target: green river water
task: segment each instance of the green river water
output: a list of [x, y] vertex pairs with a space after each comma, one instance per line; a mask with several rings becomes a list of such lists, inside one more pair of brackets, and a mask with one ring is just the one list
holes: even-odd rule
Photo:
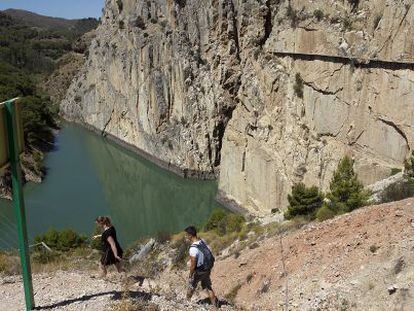
[[[148, 161], [79, 126], [66, 123], [56, 138], [56, 149], [48, 154], [45, 161], [47, 176], [41, 184], [28, 183], [25, 187], [25, 197], [29, 237], [33, 239], [35, 235], [42, 233], [52, 227], [57, 229], [70, 228], [89, 236], [94, 230], [94, 219], [99, 215], [110, 215], [118, 232], [119, 238], [125, 246], [142, 237], [156, 234], [160, 232], [172, 233], [182, 230], [185, 226], [202, 222], [207, 219], [213, 209], [221, 207], [215, 200], [217, 185], [215, 181], [203, 181], [181, 178], [160, 168]], [[17, 247], [17, 238], [15, 221], [11, 202], [0, 199], [0, 249], [13, 248]]]

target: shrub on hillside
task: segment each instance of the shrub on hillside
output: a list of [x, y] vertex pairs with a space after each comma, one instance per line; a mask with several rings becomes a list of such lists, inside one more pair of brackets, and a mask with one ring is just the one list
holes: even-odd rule
[[203, 227], [203, 231], [214, 231], [218, 234], [222, 236], [226, 234], [236, 232], [240, 232], [243, 227], [245, 223], [245, 220], [243, 216], [232, 213], [227, 212], [222, 209], [217, 209], [212, 212], [210, 217], [204, 225]]
[[156, 233], [155, 238], [156, 242], [160, 243], [162, 244], [167, 242], [171, 240], [171, 236], [168, 232], [161, 230]]
[[366, 205], [369, 197], [369, 193], [364, 188], [353, 168], [353, 161], [346, 155], [340, 162], [334, 174], [330, 184], [330, 192], [327, 196], [332, 202], [334, 211], [341, 213], [348, 212], [360, 207]]
[[172, 259], [172, 263], [174, 267], [184, 267], [188, 258], [188, 252], [190, 245], [185, 239], [184, 237], [179, 239], [172, 244], [172, 246], [175, 251], [174, 255]]
[[203, 227], [203, 230], [206, 231], [214, 230], [219, 227], [218, 226], [219, 222], [227, 216], [227, 213], [222, 209], [214, 209], [211, 214], [209, 218], [206, 222]]
[[243, 216], [231, 213], [230, 213], [218, 223], [217, 232], [218, 234], [223, 236], [224, 235], [230, 233], [236, 232], [240, 232], [245, 224], [245, 220]]
[[46, 233], [39, 235], [35, 237], [35, 242], [38, 243], [43, 242], [47, 244], [51, 249], [59, 251], [68, 251], [68, 250], [80, 247], [85, 246], [86, 237], [79, 235], [71, 229], [65, 229], [60, 232], [54, 229], [49, 229]]
[[316, 218], [320, 221], [324, 221], [332, 218], [336, 215], [335, 211], [331, 209], [331, 208], [328, 204], [324, 203], [323, 204], [318, 210], [316, 214]]
[[31, 260], [36, 263], [42, 264], [46, 264], [57, 261], [57, 260], [61, 258], [61, 253], [45, 251], [46, 250], [40, 250], [35, 252], [34, 252], [31, 257]]
[[303, 215], [308, 216], [311, 218], [314, 218], [316, 212], [321, 206], [323, 202], [323, 194], [319, 191], [318, 187], [314, 186], [308, 188], [302, 183], [298, 183], [292, 187], [292, 193], [288, 195], [289, 206], [287, 210], [284, 215], [286, 219], [291, 219], [297, 216]]

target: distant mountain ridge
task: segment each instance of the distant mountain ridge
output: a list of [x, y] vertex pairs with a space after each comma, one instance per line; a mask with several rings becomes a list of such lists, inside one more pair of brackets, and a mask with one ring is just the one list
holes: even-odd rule
[[29, 27], [36, 27], [45, 30], [62, 31], [66, 32], [68, 31], [73, 32], [77, 35], [82, 34], [96, 28], [99, 22], [96, 18], [69, 19], [54, 17], [46, 16], [35, 13], [28, 11], [16, 9], [5, 9], [7, 10], [0, 11], [22, 24]]

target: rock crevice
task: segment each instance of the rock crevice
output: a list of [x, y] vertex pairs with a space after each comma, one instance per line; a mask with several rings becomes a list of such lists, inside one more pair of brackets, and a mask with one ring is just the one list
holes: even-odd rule
[[405, 141], [407, 145], [407, 148], [410, 149], [410, 145], [408, 139], [406, 135], [401, 129], [401, 128], [392, 121], [386, 120], [382, 118], [378, 118], [378, 120], [379, 120], [385, 124], [391, 127], [399, 134], [400, 134]]

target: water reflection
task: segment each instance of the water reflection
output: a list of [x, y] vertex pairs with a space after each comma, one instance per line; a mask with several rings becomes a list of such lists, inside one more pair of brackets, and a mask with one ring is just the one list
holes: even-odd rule
[[123, 235], [134, 239], [159, 232], [174, 232], [182, 229], [189, 224], [201, 222], [207, 218], [214, 207], [220, 207], [214, 200], [217, 187], [216, 183], [211, 181], [199, 181], [180, 178], [169, 172], [164, 171], [145, 159], [137, 159], [136, 155], [121, 148], [111, 143], [104, 143], [89, 135], [86, 144], [86, 148], [94, 160], [93, 164], [101, 182], [107, 202], [116, 223], [120, 224], [119, 230]]
[[[29, 234], [31, 237], [52, 227], [59, 228], [71, 227], [80, 232], [90, 234], [93, 229], [93, 220], [99, 214], [110, 215], [113, 219], [123, 243], [128, 244], [141, 237], [161, 232], [175, 232], [192, 223], [199, 223], [205, 220], [214, 208], [219, 206], [214, 199], [217, 189], [216, 183], [211, 181], [201, 181], [184, 179], [163, 170], [141, 158], [76, 125], [66, 124], [57, 138], [59, 146], [55, 151], [48, 154], [46, 164], [49, 170], [46, 180], [40, 185], [27, 185], [25, 189]], [[0, 203], [0, 248], [5, 248], [16, 239], [14, 218], [11, 204], [3, 200]]]

